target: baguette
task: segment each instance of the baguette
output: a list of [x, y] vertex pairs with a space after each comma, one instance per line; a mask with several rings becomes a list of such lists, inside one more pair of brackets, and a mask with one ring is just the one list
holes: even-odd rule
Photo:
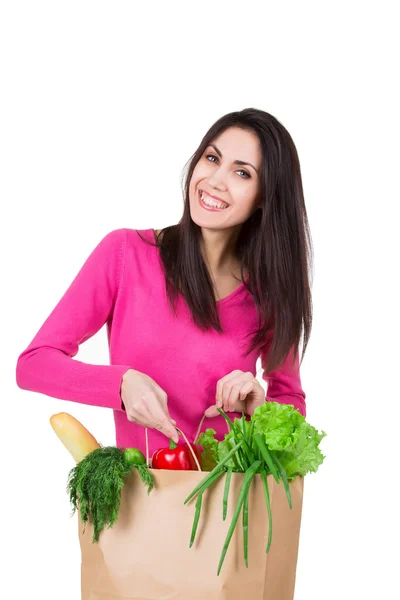
[[74, 458], [77, 463], [83, 459], [88, 454], [94, 450], [101, 447], [92, 434], [73, 416], [64, 412], [51, 415], [50, 422], [53, 429], [61, 441]]

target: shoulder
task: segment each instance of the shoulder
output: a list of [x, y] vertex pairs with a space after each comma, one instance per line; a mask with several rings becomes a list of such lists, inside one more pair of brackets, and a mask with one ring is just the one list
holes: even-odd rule
[[111, 260], [116, 259], [120, 261], [125, 252], [126, 246], [127, 232], [127, 228], [118, 228], [110, 231], [104, 234], [97, 243], [96, 247], [94, 249], [92, 254], [95, 255], [97, 260], [103, 260], [108, 262]]
[[160, 230], [155, 230], [151, 228], [143, 229], [123, 228], [119, 228], [110, 231], [104, 235], [97, 247], [98, 253], [108, 257], [110, 254], [117, 255], [121, 260], [126, 256], [142, 256], [147, 259], [150, 255], [154, 254], [158, 246], [157, 241], [161, 240], [158, 234]]
[[110, 246], [114, 244], [118, 245], [125, 242], [127, 229], [125, 228], [118, 228], [120, 229], [115, 229], [103, 234], [103, 236], [100, 240], [99, 245], [106, 245]]
[[156, 241], [154, 230], [151, 228], [145, 229], [141, 229], [125, 228], [126, 244], [126, 248], [129, 249], [135, 250], [136, 253], [146, 253], [155, 247], [155, 239]]
[[127, 246], [140, 246], [144, 240], [154, 242], [154, 229], [117, 228], [106, 233], [100, 241], [98, 245], [108, 249], [115, 248], [123, 249], [125, 250]]
[[110, 231], [106, 236], [109, 240], [108, 244], [119, 250], [118, 251], [124, 263], [127, 260], [135, 260], [142, 259], [146, 261], [154, 254], [156, 248], [154, 230], [152, 229], [143, 229], [121, 228]]
[[152, 247], [143, 240], [154, 241], [154, 234], [152, 229], [136, 229], [124, 227], [111, 230], [104, 234], [98, 243], [92, 254], [90, 262], [98, 268], [102, 268], [114, 276], [118, 285], [124, 278], [127, 265], [130, 271], [135, 270], [136, 266], [149, 263], [149, 254]]

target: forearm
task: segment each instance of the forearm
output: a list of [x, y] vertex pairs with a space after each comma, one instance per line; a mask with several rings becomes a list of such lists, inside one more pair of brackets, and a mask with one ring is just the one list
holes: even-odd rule
[[74, 359], [57, 349], [46, 347], [41, 347], [23, 352], [18, 359], [16, 370], [16, 384], [22, 389], [40, 393], [56, 398], [73, 401], [85, 404], [110, 408], [117, 410], [123, 410], [121, 397], [120, 393], [123, 375], [130, 367], [126, 365], [97, 365], [85, 363]]

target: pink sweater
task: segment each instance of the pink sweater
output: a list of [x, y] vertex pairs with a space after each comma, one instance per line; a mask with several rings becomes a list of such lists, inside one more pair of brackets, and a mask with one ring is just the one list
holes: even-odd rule
[[[216, 384], [219, 379], [235, 369], [256, 373], [256, 361], [261, 354], [262, 367], [268, 352], [267, 346], [243, 358], [240, 353], [251, 338], [244, 336], [257, 327], [257, 312], [251, 295], [242, 283], [228, 296], [217, 302], [224, 333], [220, 334], [213, 330], [203, 332], [192, 323], [190, 312], [182, 296], [179, 297], [177, 318], [169, 311], [159, 250], [143, 242], [137, 233], [155, 241], [154, 229], [140, 230], [124, 228], [110, 231], [94, 249], [65, 293], [28, 346], [17, 359], [16, 384], [21, 388], [56, 398], [113, 409], [117, 446], [145, 448], [145, 428], [128, 421], [121, 403], [120, 391], [123, 374], [130, 368], [143, 372], [155, 380], [167, 394], [170, 414], [189, 439], [193, 440], [205, 409], [215, 403]], [[262, 378], [268, 383], [266, 399], [294, 405], [305, 417], [305, 394], [301, 387], [298, 358], [294, 370], [290, 369], [290, 355], [283, 368], [267, 376], [263, 370]], [[105, 323], [107, 327], [110, 365], [89, 364], [75, 360], [80, 345], [101, 329]], [[149, 451], [168, 446], [168, 439], [157, 430], [149, 430]], [[227, 430], [223, 417], [205, 419], [203, 430], [209, 426], [216, 430], [218, 439], [222, 439]], [[95, 434], [95, 425], [87, 427]]]

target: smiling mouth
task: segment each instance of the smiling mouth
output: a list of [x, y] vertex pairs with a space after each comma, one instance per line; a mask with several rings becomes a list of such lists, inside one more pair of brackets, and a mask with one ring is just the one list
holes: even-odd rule
[[221, 211], [225, 210], [229, 208], [229, 204], [223, 202], [215, 201], [210, 198], [201, 190], [199, 190], [199, 202], [202, 207], [209, 210], [214, 211]]

